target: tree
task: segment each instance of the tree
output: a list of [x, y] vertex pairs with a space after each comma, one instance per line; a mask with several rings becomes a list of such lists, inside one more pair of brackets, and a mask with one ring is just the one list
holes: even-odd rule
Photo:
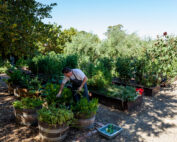
[[38, 39], [39, 38], [39, 34], [37, 33], [37, 29], [41, 28], [43, 24], [41, 20], [45, 18], [49, 18], [51, 17], [49, 13], [52, 9], [52, 7], [56, 5], [55, 3], [48, 5], [44, 5], [34, 0], [27, 0], [29, 1], [21, 0], [0, 0], [0, 14], [1, 12], [0, 19], [0, 55], [3, 59], [8, 58], [9, 58], [10, 55], [18, 58], [20, 57], [32, 55], [36, 49], [35, 43]]
[[58, 26], [55, 24], [45, 24], [43, 30], [44, 31], [39, 31], [41, 39], [37, 42], [37, 46], [39, 46], [39, 51], [43, 53], [48, 53], [46, 52], [54, 51], [56, 53], [63, 53], [63, 51], [65, 47], [67, 42], [71, 42], [71, 37], [77, 33], [77, 30], [73, 28], [63, 30], [63, 31], [61, 30], [62, 26]]
[[79, 58], [87, 58], [92, 62], [94, 62], [97, 58], [99, 54], [98, 49], [97, 51], [98, 47], [97, 49], [98, 46], [101, 42], [97, 35], [96, 35], [82, 31], [83, 32], [78, 32], [74, 37], [73, 35], [72, 41], [71, 43], [67, 43], [65, 48], [64, 53], [69, 54], [77, 54], [81, 57]]
[[146, 41], [141, 40], [135, 33], [129, 34], [127, 34], [122, 28], [124, 27], [121, 25], [116, 25], [114, 26], [109, 26], [107, 31], [106, 33], [107, 39], [103, 41], [99, 49], [101, 55], [103, 55], [107, 57], [111, 57], [115, 59], [116, 58], [119, 56], [127, 56], [131, 55], [135, 56], [141, 52], [138, 52], [144, 48], [141, 47], [143, 47], [146, 42]]

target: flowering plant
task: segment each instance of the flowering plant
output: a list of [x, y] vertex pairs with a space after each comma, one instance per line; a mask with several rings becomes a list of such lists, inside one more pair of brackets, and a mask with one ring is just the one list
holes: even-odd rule
[[140, 88], [136, 88], [136, 92], [140, 95], [142, 95], [144, 91], [144, 89]]

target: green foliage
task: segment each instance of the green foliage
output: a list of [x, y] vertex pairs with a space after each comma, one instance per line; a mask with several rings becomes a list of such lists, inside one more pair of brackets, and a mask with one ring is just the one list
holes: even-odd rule
[[109, 86], [107, 85], [110, 84], [110, 80], [107, 80], [105, 77], [103, 72], [99, 71], [97, 71], [95, 75], [93, 75], [90, 79], [89, 77], [88, 83], [89, 87], [93, 88], [98, 89], [105, 87]]
[[38, 107], [42, 106], [43, 103], [44, 102], [39, 99], [34, 98], [30, 98], [26, 97], [27, 98], [22, 98], [19, 102], [19, 100], [13, 102], [13, 106], [18, 109], [34, 109]]
[[71, 43], [67, 43], [65, 48], [64, 53], [69, 54], [76, 54], [80, 56], [82, 58], [90, 58], [88, 59], [92, 62], [96, 60], [98, 56], [97, 47], [100, 42], [99, 38], [97, 36], [90, 33], [82, 32], [80, 32], [78, 33], [72, 37], [72, 41]]
[[41, 32], [39, 32], [41, 36], [41, 38], [37, 43], [38, 48], [39, 46], [39, 51], [42, 53], [46, 53], [52, 51], [54, 51], [56, 53], [63, 53], [63, 51], [65, 47], [67, 42], [71, 42], [72, 40], [72, 36], [76, 34], [77, 32], [74, 28], [66, 29], [62, 31], [60, 24], [58, 27], [56, 24], [44, 24]]
[[60, 79], [60, 76], [62, 76], [62, 69], [66, 66], [73, 68], [77, 67], [77, 63], [78, 57], [75, 55], [66, 55], [66, 56], [61, 54], [57, 54], [54, 52], [50, 52], [45, 55], [39, 55], [34, 57], [29, 64], [29, 67], [32, 72], [38, 74], [42, 74], [48, 77], [48, 80], [55, 79]]
[[30, 56], [33, 55], [36, 50], [35, 41], [40, 38], [37, 29], [41, 28], [42, 23], [42, 19], [51, 17], [50, 14], [49, 14], [53, 6], [57, 5], [56, 4], [44, 5], [34, 0], [27, 1], [19, 0], [12, 0], [4, 1], [6, 0], [1, 0], [0, 3], [0, 14], [1, 12], [0, 19], [1, 24], [0, 29], [1, 33], [0, 34], [0, 56], [4, 59], [9, 57], [10, 55], [18, 57]]
[[90, 101], [87, 100], [87, 98], [81, 98], [73, 107], [72, 105], [72, 110], [76, 113], [76, 117], [89, 118], [96, 114], [96, 112], [98, 108], [98, 99], [95, 99], [95, 98]]
[[138, 95], [136, 92], [136, 89], [134, 87], [126, 86], [128, 87], [114, 85], [110, 85], [105, 88], [103, 88], [97, 91], [100, 92], [102, 94], [104, 94], [110, 96], [119, 98], [123, 100], [124, 101], [134, 101]]
[[56, 95], [57, 95], [59, 91], [60, 85], [56, 84], [49, 83], [47, 84], [46, 85], [44, 89], [43, 94], [45, 97], [46, 95], [46, 100], [48, 104], [48, 105], [53, 104], [63, 105], [72, 104], [73, 102], [73, 98], [71, 90], [67, 88], [63, 88], [63, 90], [60, 98], [57, 98]]
[[46, 75], [50, 78], [58, 77], [62, 75], [62, 70], [65, 65], [65, 57], [63, 55], [54, 53], [55, 52], [51, 52], [45, 55], [41, 55], [35, 56], [32, 60], [29, 65], [30, 70], [34, 73], [41, 73]]
[[68, 67], [70, 67], [72, 69], [77, 67], [78, 65], [78, 56], [76, 55], [70, 54], [72, 55], [67, 55], [66, 58], [65, 66]]
[[39, 90], [41, 87], [41, 83], [38, 78], [38, 77], [31, 78], [30, 75], [24, 73], [19, 69], [13, 67], [11, 68], [6, 72], [9, 77], [11, 77], [6, 81], [9, 83], [15, 85], [19, 85], [21, 87], [28, 88], [26, 89], [33, 90]]
[[15, 66], [19, 68], [26, 67], [28, 67], [29, 61], [29, 59], [25, 59], [21, 58], [20, 59], [16, 61]]
[[11, 65], [8, 60], [5, 60], [5, 61], [0, 58], [0, 73], [5, 73], [8, 69], [9, 67], [10, 69]]
[[51, 125], [69, 125], [72, 121], [73, 117], [73, 113], [70, 110], [64, 109], [55, 108], [54, 106], [49, 106], [49, 108], [45, 108], [45, 107], [38, 111], [38, 117], [39, 121], [47, 123]]
[[127, 32], [123, 30], [123, 26], [121, 25], [117, 25], [113, 26], [109, 26], [107, 31], [106, 33], [107, 39], [103, 41], [99, 47], [99, 53], [101, 57], [110, 57], [113, 59], [115, 59], [120, 56], [127, 56], [131, 55], [135, 56], [140, 55], [143, 48], [142, 48], [146, 43], [145, 41], [141, 40], [140, 39], [135, 33], [129, 34], [125, 33]]
[[131, 70], [132, 72], [131, 67], [132, 67], [131, 64], [131, 58], [127, 57], [123, 57], [125, 56], [121, 57], [118, 57], [116, 63], [116, 70], [118, 73], [119, 78], [122, 80], [126, 82], [130, 80], [132, 76], [132, 74]]

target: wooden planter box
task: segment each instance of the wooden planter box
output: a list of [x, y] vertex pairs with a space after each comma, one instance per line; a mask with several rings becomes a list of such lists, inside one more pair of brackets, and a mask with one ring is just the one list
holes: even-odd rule
[[143, 100], [143, 96], [138, 96], [135, 101], [129, 101], [131, 102], [124, 101], [118, 98], [104, 95], [102, 94], [97, 93], [99, 92], [94, 91], [90, 91], [92, 95], [93, 98], [98, 98], [99, 102], [100, 103], [107, 106], [112, 107], [116, 109], [123, 110], [121, 111], [129, 110], [127, 111], [133, 110], [137, 107], [141, 105]]
[[147, 96], [153, 96], [160, 91], [160, 84], [159, 86], [151, 87], [144, 87], [143, 85], [139, 85], [134, 83], [126, 83], [128, 84], [121, 82], [118, 81], [118, 80], [114, 80], [111, 82], [117, 85], [127, 86], [131, 86], [137, 88], [143, 88], [144, 90], [144, 95]]

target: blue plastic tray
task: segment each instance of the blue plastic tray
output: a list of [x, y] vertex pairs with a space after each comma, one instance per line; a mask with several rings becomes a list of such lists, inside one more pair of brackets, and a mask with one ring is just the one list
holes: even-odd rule
[[[111, 139], [118, 135], [118, 134], [124, 129], [114, 124], [110, 123], [107, 124], [100, 128], [98, 128], [98, 132], [103, 136], [109, 139]], [[114, 130], [112, 134], [109, 133], [105, 130], [107, 129], [109, 125], [113, 125], [113, 130]]]

